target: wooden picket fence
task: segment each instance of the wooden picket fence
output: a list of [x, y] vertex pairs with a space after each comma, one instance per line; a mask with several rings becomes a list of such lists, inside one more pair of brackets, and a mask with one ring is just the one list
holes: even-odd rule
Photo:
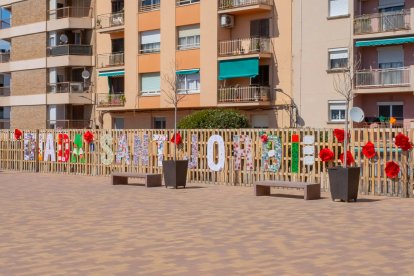
[[[262, 130], [258, 129], [212, 130], [179, 130], [184, 142], [178, 150], [178, 158], [191, 158], [192, 138], [197, 136], [198, 164], [195, 168], [189, 169], [188, 176], [191, 183], [212, 183], [216, 184], [250, 186], [257, 180], [279, 180], [313, 182], [320, 182], [324, 191], [329, 191], [328, 167], [339, 165], [338, 161], [328, 164], [321, 162], [318, 156], [320, 150], [327, 147], [333, 150], [337, 158], [343, 150], [342, 144], [336, 141], [332, 129], [270, 129]], [[90, 144], [84, 143], [84, 154], [85, 162], [52, 162], [48, 160], [39, 160], [38, 154], [30, 158], [25, 158], [25, 148], [23, 139], [15, 140], [13, 131], [3, 130], [0, 133], [0, 169], [27, 172], [70, 174], [97, 176], [107, 176], [114, 172], [135, 172], [162, 173], [162, 167], [158, 165], [157, 142], [151, 138], [155, 135], [164, 135], [171, 138], [174, 130], [90, 130], [94, 135], [94, 141]], [[408, 135], [412, 141], [414, 137], [414, 130], [396, 129], [351, 129], [350, 149], [354, 154], [357, 165], [361, 167], [360, 193], [364, 194], [409, 197], [413, 197], [414, 181], [414, 164], [412, 152], [404, 153], [394, 145], [393, 138], [400, 132]], [[263, 132], [273, 136], [279, 137], [282, 143], [282, 161], [280, 169], [276, 172], [262, 171], [262, 148], [263, 144], [260, 138]], [[315, 140], [315, 161], [313, 165], [304, 165], [302, 153], [299, 153], [299, 170], [296, 174], [291, 171], [291, 147], [293, 134], [300, 135], [300, 152], [303, 147], [303, 136], [313, 136]], [[120, 137], [126, 134], [129, 153], [129, 165], [124, 158], [119, 164], [114, 161], [111, 165], [105, 165], [101, 162], [102, 148], [99, 141], [104, 134], [109, 134], [113, 139], [111, 147], [115, 155]], [[235, 171], [234, 160], [233, 138], [236, 135], [247, 135], [252, 139], [253, 170], [246, 169], [246, 159], [242, 156], [241, 169]], [[209, 168], [207, 158], [207, 142], [212, 135], [220, 135], [225, 143], [225, 168], [216, 172]], [[58, 147], [57, 136], [61, 133], [68, 134], [72, 143], [76, 134], [84, 134], [86, 130], [26, 130], [22, 133], [32, 133], [34, 142], [29, 145], [37, 153], [39, 152], [39, 138], [42, 142], [41, 148], [45, 149], [46, 135], [51, 133], [54, 137], [55, 151]], [[148, 150], [148, 164], [144, 165], [134, 163], [134, 139], [139, 136], [142, 140], [144, 135], [148, 135], [149, 139]], [[401, 170], [399, 178], [395, 180], [387, 179], [384, 169], [387, 161], [394, 161], [400, 164]], [[362, 148], [369, 141], [374, 142], [378, 157], [370, 160], [362, 156]], [[164, 159], [173, 159], [173, 144], [166, 140], [164, 150]], [[218, 159], [216, 148], [214, 158]]]

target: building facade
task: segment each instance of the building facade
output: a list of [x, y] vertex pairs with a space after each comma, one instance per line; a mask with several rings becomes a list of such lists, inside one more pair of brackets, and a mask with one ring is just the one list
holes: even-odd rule
[[179, 104], [178, 116], [182, 117], [196, 110], [211, 108], [231, 108], [239, 110], [248, 116], [253, 127], [283, 127], [293, 125], [291, 113], [295, 111], [291, 99], [291, 71], [291, 4], [285, 1], [263, 0], [236, 1], [176, 0], [165, 1], [153, 0], [127, 1], [117, 0], [99, 0], [97, 4], [97, 45], [96, 107], [98, 124], [104, 128], [173, 128], [173, 106], [169, 98], [170, 92], [176, 92], [184, 97]]
[[94, 75], [95, 60], [94, 55], [94, 0], [0, 0], [1, 21], [0, 32], [0, 128], [18, 128], [22, 129], [37, 128], [84, 128], [93, 127], [93, 88], [91, 79]]
[[299, 108], [299, 120], [302, 126], [317, 127], [336, 127], [342, 125], [345, 119], [345, 102], [343, 97], [335, 91], [334, 85], [336, 77], [347, 69], [353, 70], [354, 96], [353, 106], [360, 107], [365, 113], [365, 121], [357, 126], [387, 126], [390, 117], [395, 117], [400, 127], [413, 127], [414, 115], [413, 74], [412, 70], [413, 60], [414, 33], [412, 8], [414, 4], [414, 0], [321, 0], [317, 1], [295, 0], [293, 4], [293, 57], [293, 90], [295, 100]]

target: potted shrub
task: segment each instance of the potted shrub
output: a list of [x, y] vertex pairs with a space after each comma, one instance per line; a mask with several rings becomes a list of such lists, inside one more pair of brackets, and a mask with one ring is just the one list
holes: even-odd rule
[[165, 90], [163, 87], [162, 91], [165, 95], [167, 103], [174, 106], [174, 133], [171, 141], [173, 144], [174, 152], [173, 154], [174, 156], [172, 160], [163, 160], [163, 172], [164, 180], [166, 188], [171, 187], [176, 189], [179, 187], [186, 187], [188, 166], [188, 160], [177, 160], [177, 148], [182, 142], [181, 136], [177, 131], [177, 111], [179, 103], [184, 100], [184, 98], [187, 94], [178, 93], [178, 86], [180, 79], [183, 75], [177, 75], [176, 71], [176, 67], [174, 63], [173, 63], [170, 71], [162, 76], [162, 80], [165, 85]]
[[360, 178], [360, 167], [355, 166], [355, 162], [351, 152], [348, 150], [349, 134], [348, 130], [349, 124], [349, 110], [351, 102], [355, 98], [353, 91], [355, 80], [355, 72], [359, 65], [359, 59], [355, 59], [354, 65], [352, 67], [349, 63], [345, 66], [339, 72], [334, 75], [333, 84], [335, 91], [345, 99], [346, 105], [344, 125], [345, 125], [344, 130], [335, 129], [334, 134], [339, 143], [343, 143], [343, 152], [340, 158], [342, 165], [341, 167], [337, 167], [329, 168], [328, 171], [332, 200], [339, 199], [348, 202], [351, 200], [357, 201]]

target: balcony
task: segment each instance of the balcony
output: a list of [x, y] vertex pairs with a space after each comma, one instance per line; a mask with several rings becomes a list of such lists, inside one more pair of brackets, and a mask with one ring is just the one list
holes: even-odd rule
[[51, 56], [57, 56], [72, 55], [87, 56], [91, 56], [92, 54], [92, 46], [90, 45], [77, 45], [65, 44], [67, 45], [62, 45], [50, 47], [48, 49], [48, 55]]
[[217, 0], [219, 1], [218, 5], [219, 13], [234, 14], [239, 14], [255, 12], [271, 11], [273, 6], [273, 1], [275, 0]]
[[0, 87], [0, 97], [10, 96], [10, 87]]
[[176, 0], [176, 6], [183, 6], [193, 4], [200, 3], [200, 0]]
[[10, 119], [1, 119], [0, 117], [0, 129], [10, 129]]
[[49, 11], [49, 20], [55, 19], [72, 18], [92, 17], [92, 8], [88, 7], [76, 7], [68, 6], [70, 7], [65, 7]]
[[118, 12], [120, 13], [115, 13], [100, 15], [97, 16], [96, 24], [96, 28], [101, 32], [110, 32], [117, 31], [123, 28], [124, 26], [124, 12]]
[[87, 86], [86, 88], [83, 82], [62, 82], [58, 83], [53, 83], [48, 85], [47, 90], [48, 93], [83, 93], [87, 91], [89, 91], [88, 90]]
[[82, 129], [91, 128], [94, 121], [90, 120], [49, 120], [48, 119], [47, 124], [48, 129]]
[[218, 53], [220, 57], [239, 56], [253, 55], [257, 55], [261, 57], [270, 57], [271, 53], [271, 43], [269, 38], [248, 38], [244, 39], [237, 39], [233, 40], [219, 41], [218, 49], [219, 47]]
[[0, 29], [7, 29], [11, 27], [11, 18], [4, 18], [0, 19]]
[[[139, 11], [140, 13], [153, 11], [158, 10], [160, 9], [160, 5], [159, 0], [158, 3], [150, 4], [145, 4], [145, 2], [144, 1], [140, 1], [139, 6]], [[157, 1], [153, 1], [156, 2], [158, 2]]]
[[246, 87], [231, 87], [219, 88], [218, 93], [218, 103], [229, 103], [233, 104], [242, 103], [257, 103], [266, 102], [270, 101], [270, 87], [266, 86], [248, 86]]
[[124, 66], [124, 54], [123, 52], [121, 53], [116, 53], [104, 54], [98, 55], [97, 60], [97, 66], [99, 69], [111, 67], [117, 67]]
[[356, 90], [355, 93], [379, 93], [402, 92], [413, 92], [414, 88], [411, 77], [414, 66], [409, 67], [395, 68], [384, 69], [380, 69], [360, 70], [356, 72], [355, 79], [355, 86]]
[[103, 94], [97, 94], [97, 106], [98, 108], [113, 107], [123, 107], [125, 104], [125, 98], [124, 94], [110, 94], [107, 93]]
[[6, 63], [10, 62], [10, 54], [9, 52], [7, 53], [0, 53], [0, 63]]
[[362, 35], [366, 37], [366, 38], [375, 37], [379, 34], [382, 36], [390, 36], [401, 35], [409, 33], [413, 30], [411, 17], [412, 13], [410, 9], [405, 9], [407, 10], [371, 14], [355, 16], [354, 23], [354, 35], [358, 35], [360, 39]]

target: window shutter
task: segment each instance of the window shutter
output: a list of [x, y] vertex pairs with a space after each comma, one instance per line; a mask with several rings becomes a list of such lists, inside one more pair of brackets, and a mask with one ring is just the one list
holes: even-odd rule
[[334, 16], [347, 15], [349, 12], [348, 4], [348, 0], [330, 0], [329, 3], [329, 16], [334, 17]]
[[379, 7], [380, 9], [392, 7], [404, 6], [405, 4], [405, 0], [379, 0]]
[[155, 31], [150, 31], [142, 32], [141, 35], [141, 44], [147, 44], [156, 43], [160, 43], [160, 30], [153, 30]]

